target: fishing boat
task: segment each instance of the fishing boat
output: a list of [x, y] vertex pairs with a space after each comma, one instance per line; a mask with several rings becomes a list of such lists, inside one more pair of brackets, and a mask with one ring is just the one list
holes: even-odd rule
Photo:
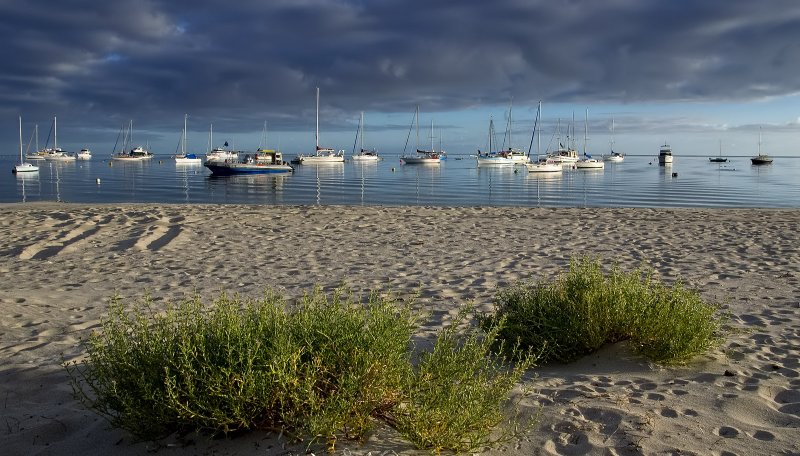
[[227, 160], [223, 161], [215, 160], [207, 161], [203, 164], [215, 175], [261, 174], [282, 173], [290, 173], [294, 171], [293, 167], [283, 160], [281, 152], [270, 149], [258, 149], [255, 154], [250, 155], [246, 155], [244, 161]]
[[316, 118], [315, 141], [315, 154], [309, 155], [300, 154], [296, 157], [300, 164], [336, 163], [343, 163], [345, 159], [343, 150], [337, 151], [331, 148], [325, 147], [321, 147], [319, 144], [319, 86], [316, 89]]
[[202, 159], [195, 154], [191, 153], [186, 154], [187, 128], [187, 121], [189, 115], [185, 114], [184, 121], [184, 125], [180, 142], [181, 153], [174, 156], [175, 162], [177, 164], [187, 165], [191, 165], [202, 164]]
[[658, 160], [659, 165], [671, 165], [673, 162], [673, 157], [671, 148], [666, 142], [661, 147], [659, 151]]
[[[530, 173], [556, 173], [561, 172], [563, 168], [560, 161], [556, 161], [550, 157], [545, 157], [534, 161], [526, 163], [525, 166]], [[541, 158], [541, 135], [538, 126], [541, 119], [542, 105], [540, 100], [538, 105], [537, 114], [532, 134], [531, 145], [532, 147], [533, 137], [536, 137], [537, 141], [537, 156]]]
[[[402, 164], [431, 164], [433, 165], [441, 163], [442, 157], [440, 153], [434, 150], [433, 145], [433, 121], [431, 124], [431, 149], [429, 150], [420, 149], [419, 142], [419, 108], [417, 105], [415, 112], [415, 116], [410, 127], [406, 143], [404, 147], [404, 153], [400, 158]], [[416, 155], [407, 155], [405, 152], [407, 148], [411, 132], [411, 130], [416, 124], [416, 132], [417, 140]]]
[[351, 157], [353, 161], [366, 162], [372, 162], [380, 160], [380, 158], [375, 149], [364, 149], [364, 114], [362, 111], [357, 132], [357, 143], [360, 139], [359, 152], [357, 153], [354, 152]]
[[16, 164], [12, 170], [13, 174], [24, 173], [30, 173], [39, 171], [39, 167], [30, 163], [25, 162], [23, 156], [22, 133], [22, 123], [21, 116], [19, 116], [19, 148], [20, 162]]
[[77, 153], [76, 158], [79, 160], [91, 160], [92, 156], [91, 151], [87, 148], [83, 148]]

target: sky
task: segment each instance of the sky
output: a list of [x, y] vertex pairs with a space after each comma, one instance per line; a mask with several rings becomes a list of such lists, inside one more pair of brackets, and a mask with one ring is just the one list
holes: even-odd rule
[[486, 150], [490, 118], [502, 145], [511, 106], [511, 145], [528, 150], [540, 100], [541, 149], [554, 142], [558, 125], [564, 138], [571, 124], [580, 149], [595, 153], [608, 153], [613, 136], [616, 151], [656, 156], [661, 145], [669, 142], [675, 155], [754, 155], [759, 147], [775, 156], [800, 156], [800, 3], [796, 0], [565, 0], [237, 0], [0, 0], [0, 143], [4, 156], [17, 153], [19, 144], [18, 115], [23, 117], [23, 141], [27, 144], [38, 124], [40, 146], [46, 142], [54, 117], [58, 118], [58, 145], [68, 150], [92, 149], [96, 156], [111, 155], [121, 128], [132, 121], [134, 142], [147, 144], [155, 154], [174, 154], [188, 113], [188, 147], [197, 152], [207, 151], [211, 124], [215, 146], [225, 141], [243, 151], [263, 146], [266, 121], [266, 145], [290, 154], [314, 150], [316, 87], [320, 89], [320, 145], [352, 151], [361, 111], [365, 119], [365, 145], [393, 155], [416, 146], [416, 129], [408, 136], [418, 105], [421, 140], [456, 154]]

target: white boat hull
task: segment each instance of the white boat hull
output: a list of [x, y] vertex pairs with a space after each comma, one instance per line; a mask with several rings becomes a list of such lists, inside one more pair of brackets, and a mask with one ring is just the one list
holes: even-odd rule
[[604, 162], [599, 160], [593, 159], [589, 159], [587, 160], [580, 160], [575, 163], [575, 169], [604, 169]]
[[405, 164], [441, 164], [441, 158], [418, 157], [401, 157], [401, 161]]
[[371, 161], [377, 161], [381, 158], [380, 157], [376, 155], [354, 155], [350, 158], [354, 161], [364, 161], [362, 162]]
[[303, 156], [299, 157], [301, 164], [308, 164], [331, 163], [343, 163], [345, 160], [343, 155], [330, 155], [332, 156], [325, 155], [320, 156]]
[[660, 155], [659, 158], [659, 164], [663, 165], [668, 164], [672, 164], [673, 162], [673, 157], [670, 155]]
[[28, 163], [22, 163], [15, 165], [15, 166], [12, 171], [15, 173], [26, 173], [37, 172], [39, 171], [39, 167], [35, 165]]
[[550, 162], [536, 162], [532, 163], [527, 163], [526, 166], [529, 172], [540, 173], [545, 173], [562, 172], [563, 168], [560, 163]]

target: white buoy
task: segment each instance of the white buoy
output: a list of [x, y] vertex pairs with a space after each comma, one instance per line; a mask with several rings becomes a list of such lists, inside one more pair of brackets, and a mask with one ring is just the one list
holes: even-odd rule
[[101, 183], [101, 179], [100, 178], [96, 178], [96, 183], [99, 185]]

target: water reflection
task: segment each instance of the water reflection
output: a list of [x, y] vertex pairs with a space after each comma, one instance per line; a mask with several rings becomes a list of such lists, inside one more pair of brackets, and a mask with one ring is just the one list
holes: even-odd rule
[[28, 197], [32, 196], [35, 198], [39, 196], [41, 192], [39, 174], [38, 172], [24, 172], [20, 173], [15, 173], [18, 193], [21, 197], [21, 202], [23, 203], [27, 202]]

